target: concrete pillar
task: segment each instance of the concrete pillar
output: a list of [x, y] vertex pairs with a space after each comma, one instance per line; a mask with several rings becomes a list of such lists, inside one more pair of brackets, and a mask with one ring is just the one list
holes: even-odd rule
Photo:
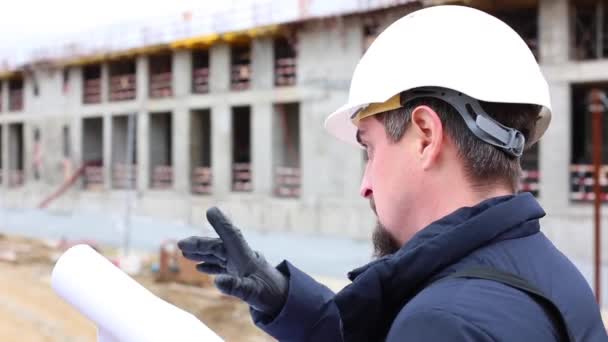
[[172, 117], [173, 122], [172, 125], [172, 147], [173, 183], [174, 189], [178, 192], [185, 194], [189, 193], [190, 185], [190, 152], [189, 148], [190, 122], [189, 112], [187, 108], [180, 106], [174, 110]]
[[4, 123], [1, 127], [2, 133], [2, 147], [1, 145], [2, 151], [2, 173], [3, 171], [2, 180], [2, 186], [4, 189], [8, 188], [9, 180], [9, 151], [9, 124]]
[[111, 180], [112, 182], [112, 171], [113, 167], [112, 156], [112, 116], [108, 113], [103, 115], [102, 135], [103, 139], [103, 180], [105, 189], [111, 189], [112, 187]]
[[[571, 90], [568, 82], [551, 82], [550, 87], [553, 108], [551, 125], [540, 141], [539, 150], [539, 163], [541, 175], [540, 180], [540, 197], [543, 204], [547, 211], [558, 212], [565, 212], [569, 205], [570, 180], [569, 167], [571, 156]], [[561, 151], [556, 154], [555, 151]]]
[[149, 80], [149, 76], [148, 57], [144, 55], [137, 57], [136, 64], [136, 100], [142, 104], [144, 103], [148, 97]]
[[109, 84], [110, 80], [109, 73], [109, 64], [107, 63], [102, 63], [101, 66], [101, 103], [107, 103], [109, 99]]
[[273, 87], [274, 71], [274, 52], [273, 39], [268, 37], [253, 40], [252, 45], [252, 89], [269, 89]]
[[188, 50], [180, 50], [173, 53], [172, 64], [172, 83], [174, 98], [180, 99], [189, 95], [191, 91], [192, 79], [192, 53]]
[[263, 103], [254, 103], [252, 107], [251, 123], [252, 131], [251, 130], [252, 138], [252, 161], [253, 189], [254, 193], [264, 195], [271, 195], [273, 187], [273, 176], [274, 172], [273, 168], [274, 164], [273, 159], [273, 104], [269, 102]]
[[82, 105], [83, 101], [83, 67], [71, 67], [69, 70], [69, 96], [70, 98], [69, 103], [70, 109], [75, 111], [78, 107]]
[[210, 65], [210, 71], [209, 86], [211, 92], [225, 92], [229, 90], [230, 82], [230, 47], [228, 44], [220, 43], [212, 46], [209, 51]]
[[70, 117], [70, 139], [72, 144], [71, 149], [72, 154], [71, 157], [73, 161], [75, 168], [77, 168], [83, 165], [83, 154], [82, 150], [83, 144], [83, 122], [81, 117], [78, 115]]
[[[21, 112], [25, 113], [34, 111], [39, 110], [40, 106], [40, 82], [42, 77], [40, 72], [35, 71], [30, 75], [23, 75], [22, 100], [22, 108]], [[34, 95], [34, 77], [37, 81], [39, 86], [38, 92], [39, 90], [38, 96]], [[60, 99], [56, 98], [53, 104], [60, 105], [62, 101]], [[58, 89], [53, 89], [56, 94]], [[25, 131], [24, 134], [25, 137]]]
[[539, 0], [539, 36], [540, 58], [541, 63], [546, 64], [554, 64], [568, 61], [569, 57], [570, 31], [569, 4], [569, 0]]
[[219, 104], [211, 107], [211, 136], [212, 154], [211, 158], [213, 183], [212, 184], [212, 193], [217, 199], [225, 196], [231, 191], [232, 167], [232, 147], [231, 124], [231, 108], [226, 104]]
[[137, 150], [137, 189], [141, 192], [150, 188], [150, 165], [149, 161], [150, 155], [149, 156], [150, 140], [150, 134], [149, 113], [145, 111], [142, 111], [137, 114], [137, 125], [136, 134], [137, 144], [136, 142]]
[[23, 149], [23, 184], [28, 184], [30, 180], [33, 180], [33, 170], [32, 166], [33, 162], [33, 142], [34, 128], [31, 123], [26, 121], [27, 122], [23, 122], [23, 135], [22, 139]]
[[[185, 194], [189, 192], [190, 178], [189, 155], [190, 155], [188, 146], [190, 128], [189, 113], [188, 108], [183, 101], [179, 101], [172, 114], [172, 145], [173, 185], [175, 191]], [[172, 73], [173, 77], [172, 81], [174, 96], [177, 99], [184, 99], [190, 95], [192, 80], [192, 55], [190, 50], [181, 50], [174, 53], [172, 61]]]

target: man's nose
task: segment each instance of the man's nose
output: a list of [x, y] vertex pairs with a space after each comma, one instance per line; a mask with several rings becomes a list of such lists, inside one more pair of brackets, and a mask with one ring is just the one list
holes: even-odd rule
[[360, 195], [365, 198], [370, 198], [373, 193], [372, 188], [371, 190], [371, 185], [367, 177], [364, 175], [361, 185], [360, 190]]

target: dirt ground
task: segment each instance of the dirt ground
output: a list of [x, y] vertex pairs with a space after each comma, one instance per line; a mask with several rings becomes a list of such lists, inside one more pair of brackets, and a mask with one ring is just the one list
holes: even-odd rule
[[[96, 329], [94, 325], [56, 295], [50, 287], [50, 275], [54, 261], [65, 246], [21, 238], [0, 235], [0, 341], [57, 342], [95, 341]], [[154, 274], [147, 267], [145, 271], [135, 277], [137, 281], [163, 299], [195, 315], [227, 341], [245, 341], [260, 342], [273, 340], [255, 327], [251, 321], [247, 306], [236, 300], [221, 294], [213, 287], [201, 287], [178, 284], [174, 282], [158, 283]], [[608, 312], [603, 312], [604, 322], [608, 327]], [[336, 283], [334, 290], [341, 288], [344, 284]], [[319, 279], [331, 287], [332, 283]]]
[[[96, 329], [94, 325], [55, 294], [50, 285], [50, 276], [54, 258], [60, 253], [55, 248], [41, 242], [18, 238], [0, 236], [0, 266], [0, 341], [43, 341], [47, 342], [88, 341], [96, 341]], [[173, 283], [157, 283], [152, 273], [134, 278], [140, 283], [160, 297], [187, 311], [191, 312], [227, 341], [273, 341], [255, 327], [251, 321], [247, 306], [231, 298], [221, 295], [214, 287], [204, 288]]]

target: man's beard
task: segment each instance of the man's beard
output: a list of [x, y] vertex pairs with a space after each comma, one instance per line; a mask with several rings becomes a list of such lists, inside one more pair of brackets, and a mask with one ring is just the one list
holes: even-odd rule
[[[374, 248], [373, 257], [380, 258], [392, 254], [396, 252], [400, 249], [400, 245], [398, 243], [377, 218], [376, 225], [373, 232], [372, 236], [373, 248]], [[370, 200], [370, 206], [376, 215], [378, 217], [376, 210], [375, 203], [372, 197]]]
[[374, 248], [373, 256], [376, 258], [380, 258], [397, 252], [400, 248], [399, 244], [396, 242], [392, 236], [386, 229], [378, 220], [375, 228], [372, 235], [373, 248]]

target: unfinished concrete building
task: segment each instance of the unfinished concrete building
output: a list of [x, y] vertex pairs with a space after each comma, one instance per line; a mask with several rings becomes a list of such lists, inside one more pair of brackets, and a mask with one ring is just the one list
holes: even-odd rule
[[[222, 207], [249, 229], [294, 231], [367, 238], [375, 221], [367, 202], [357, 195], [364, 164], [362, 153], [329, 137], [322, 129], [324, 118], [346, 101], [350, 79], [355, 65], [380, 31], [397, 19], [423, 5], [420, 1], [352, 1], [311, 6], [305, 1], [291, 12], [297, 15], [280, 20], [260, 15], [258, 21], [234, 24], [231, 13], [193, 15], [186, 34], [168, 39], [168, 32], [156, 41], [127, 46], [123, 50], [58, 57], [56, 64], [31, 61], [23, 67], [17, 66], [1, 74], [0, 123], [3, 206], [34, 207], [43, 193], [51, 193], [63, 183], [67, 171], [86, 166], [80, 182], [49, 208], [76, 211], [84, 205], [90, 210], [111, 211], [124, 207], [123, 190], [132, 188], [138, 193], [135, 214], [150, 215], [201, 224], [204, 210], [213, 204]], [[526, 152], [522, 160], [525, 176], [521, 189], [535, 193], [550, 216], [543, 222], [547, 234], [571, 257], [591, 260], [591, 123], [585, 101], [591, 88], [608, 89], [607, 5], [604, 1], [580, 0], [532, 0], [490, 1], [478, 0], [465, 3], [496, 14], [521, 34], [536, 55], [549, 82], [553, 103], [553, 124], [537, 147]], [[608, 193], [608, 165], [601, 184]], [[193, 22], [210, 27], [198, 33]], [[433, 1], [437, 3], [455, 3], [459, 1]], [[60, 144], [70, 144], [68, 152]]]

